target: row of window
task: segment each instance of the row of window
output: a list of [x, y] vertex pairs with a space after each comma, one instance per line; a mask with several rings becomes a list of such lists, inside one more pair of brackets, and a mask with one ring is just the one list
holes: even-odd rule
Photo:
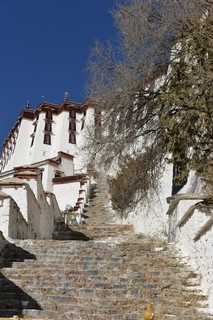
[[[43, 143], [46, 144], [51, 145], [52, 124], [52, 122], [50, 121], [48, 121], [52, 119], [52, 114], [51, 110], [48, 110], [46, 113], [45, 123], [44, 130], [44, 136]], [[76, 128], [76, 124], [75, 120], [76, 114], [74, 110], [70, 110], [70, 115], [69, 113], [70, 118], [68, 130], [69, 130], [69, 143], [75, 144], [76, 142], [76, 134], [75, 136]], [[32, 135], [31, 146], [32, 148], [34, 141], [34, 139], [35, 135]], [[34, 131], [35, 134], [37, 128], [37, 124], [35, 124]]]
[[[46, 144], [51, 145], [51, 135], [46, 133], [44, 135], [43, 143]], [[69, 143], [75, 144], [76, 142], [76, 136], [74, 132], [70, 132], [69, 135]]]
[[[47, 110], [46, 113], [46, 119], [51, 120], [52, 120], [52, 110]], [[75, 119], [76, 117], [76, 111], [74, 110], [70, 110], [69, 113], [69, 117]], [[38, 117], [37, 118], [38, 120]]]
[[[44, 136], [43, 143], [49, 145], [51, 145], [51, 134], [49, 134], [45, 133]], [[74, 132], [70, 132], [69, 135], [69, 143], [75, 144], [76, 142], [76, 136]], [[31, 142], [31, 148], [33, 145], [35, 136], [33, 134]]]
[[[53, 113], [51, 109], [47, 110], [46, 109], [45, 121], [44, 132], [44, 136], [43, 143], [46, 144], [51, 145], [52, 124], [51, 120], [53, 119]], [[74, 110], [70, 110], [69, 113], [69, 128], [68, 126], [69, 133], [69, 137], [68, 139], [69, 143], [75, 144], [76, 142], [76, 133], [75, 135], [76, 129], [76, 121], [75, 123], [76, 115], [76, 111]], [[11, 148], [9, 148], [1, 160], [0, 167], [0, 171], [7, 163], [10, 158], [11, 154], [13, 153], [15, 148], [15, 144], [13, 144]], [[37, 128], [37, 120], [34, 125], [34, 134], [30, 137], [32, 138], [31, 143], [31, 147], [33, 146], [35, 137], [35, 133]], [[36, 119], [38, 120], [39, 119], [39, 115], [38, 113]], [[81, 130], [83, 129], [84, 123], [83, 121]], [[86, 115], [86, 111], [84, 111], [84, 116]]]

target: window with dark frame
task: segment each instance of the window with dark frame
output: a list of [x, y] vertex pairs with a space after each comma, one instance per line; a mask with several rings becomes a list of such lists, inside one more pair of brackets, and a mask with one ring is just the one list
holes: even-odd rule
[[46, 119], [48, 119], [52, 120], [52, 110], [46, 110]]
[[74, 131], [76, 131], [76, 125], [75, 120], [74, 122], [73, 120], [69, 122], [69, 130]]
[[45, 126], [44, 130], [50, 132], [52, 132], [52, 123], [50, 122], [45, 122]]
[[62, 176], [62, 172], [58, 170], [56, 170], [55, 173], [54, 177], [57, 178], [57, 177], [61, 177]]
[[69, 143], [75, 144], [76, 142], [76, 136], [74, 132], [70, 132], [69, 135]]
[[43, 143], [46, 144], [51, 145], [51, 135], [49, 134], [44, 134], [44, 139]]
[[76, 114], [75, 110], [70, 110], [69, 112], [69, 116], [70, 118], [74, 118], [75, 119], [76, 118]]

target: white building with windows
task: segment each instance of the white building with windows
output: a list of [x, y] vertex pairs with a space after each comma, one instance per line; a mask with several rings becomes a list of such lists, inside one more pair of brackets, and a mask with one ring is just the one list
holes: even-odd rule
[[34, 110], [26, 108], [22, 111], [17, 121], [8, 136], [3, 145], [3, 150], [0, 162], [0, 172], [2, 173], [12, 169], [17, 166], [34, 163], [55, 157], [60, 150], [67, 154], [74, 156], [76, 155], [78, 146], [81, 145], [84, 134], [84, 127], [88, 117], [91, 121], [91, 115], [93, 115], [93, 110], [88, 102], [81, 104], [68, 101], [65, 101], [59, 105], [56, 105], [51, 103], [43, 102]]
[[[46, 102], [41, 103], [36, 109], [29, 109], [29, 102], [21, 113], [13, 128], [10, 132], [3, 145], [3, 149], [0, 161], [0, 230], [5, 236], [12, 237], [16, 234], [24, 238], [30, 237], [36, 233], [36, 237], [45, 238], [45, 234], [49, 238], [53, 228], [55, 219], [60, 216], [60, 212], [64, 210], [68, 203], [72, 206], [75, 214], [81, 214], [85, 205], [88, 201], [89, 194], [93, 176], [93, 170], [91, 164], [87, 163], [84, 155], [83, 148], [86, 137], [86, 128], [94, 129], [94, 110], [89, 100], [82, 104], [68, 101], [66, 93], [64, 101], [58, 105]], [[21, 230], [27, 230], [26, 225], [30, 223], [30, 229], [34, 228], [36, 217], [30, 217], [30, 206], [33, 201], [38, 202], [35, 207], [38, 212], [37, 216], [43, 228], [41, 232], [39, 230], [39, 223], [36, 224], [36, 230], [30, 230], [30, 232], [20, 233], [20, 221], [25, 225]], [[11, 207], [15, 204], [17, 209], [11, 213]], [[15, 226], [14, 221], [19, 221], [19, 226]], [[13, 224], [9, 223], [10, 219], [13, 219]], [[14, 213], [18, 218], [14, 220]]]

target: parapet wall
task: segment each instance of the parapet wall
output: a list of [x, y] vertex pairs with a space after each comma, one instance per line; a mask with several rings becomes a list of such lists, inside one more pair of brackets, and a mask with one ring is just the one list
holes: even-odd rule
[[2, 196], [0, 211], [0, 228], [6, 238], [19, 239], [51, 239], [54, 228], [55, 221], [60, 214], [60, 212], [56, 200], [53, 207], [53, 201], [49, 204], [42, 186], [40, 169], [35, 168], [28, 168], [28, 170], [19, 168], [19, 172], [17, 173], [15, 178], [4, 179], [0, 181], [0, 188]]
[[[192, 171], [190, 173], [187, 184], [181, 189], [177, 195], [171, 196], [171, 187], [172, 175], [167, 171], [161, 181], [161, 187], [159, 195], [154, 197], [149, 202], [138, 203], [135, 209], [130, 215], [128, 219], [120, 222], [124, 223], [129, 222], [133, 224], [136, 233], [150, 237], [159, 238], [163, 238], [164, 240], [174, 244], [177, 249], [180, 256], [184, 257], [185, 261], [201, 274], [201, 287], [205, 294], [209, 295], [209, 310], [213, 312], [213, 249], [213, 197], [211, 200], [211, 195], [207, 196], [203, 194], [201, 181]], [[182, 200], [176, 202], [177, 198]], [[169, 205], [168, 197], [171, 201]]]
[[5, 238], [8, 239], [10, 238], [15, 239], [26, 239], [35, 238], [36, 235], [34, 231], [27, 222], [24, 218], [19, 208], [16, 203], [12, 198], [12, 197], [2, 192], [1, 191], [1, 196], [0, 217], [0, 221], [1, 231]]

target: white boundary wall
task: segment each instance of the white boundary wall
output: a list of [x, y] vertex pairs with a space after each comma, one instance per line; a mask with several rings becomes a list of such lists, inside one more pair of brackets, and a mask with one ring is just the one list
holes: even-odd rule
[[[171, 234], [176, 248], [180, 256], [184, 257], [184, 260], [197, 271], [201, 274], [201, 287], [204, 293], [209, 296], [209, 311], [213, 313], [213, 229], [212, 227], [205, 231], [197, 241], [193, 240], [195, 236], [213, 215], [213, 209], [199, 210], [195, 210], [191, 217], [180, 227], [176, 226], [187, 210], [194, 204], [199, 202], [199, 200], [181, 200], [170, 218], [166, 213], [169, 207], [166, 199], [171, 196], [172, 184], [172, 167], [168, 166], [161, 180], [160, 196], [153, 199], [145, 203], [138, 203], [135, 209], [130, 214], [127, 220], [123, 219], [124, 220], [117, 219], [117, 222], [124, 223], [129, 223], [133, 224], [136, 234], [142, 234], [151, 237], [164, 239], [166, 242], [171, 235]], [[178, 193], [201, 193], [201, 183], [197, 176], [191, 171], [186, 185]], [[171, 222], [171, 231], [169, 225]]]

